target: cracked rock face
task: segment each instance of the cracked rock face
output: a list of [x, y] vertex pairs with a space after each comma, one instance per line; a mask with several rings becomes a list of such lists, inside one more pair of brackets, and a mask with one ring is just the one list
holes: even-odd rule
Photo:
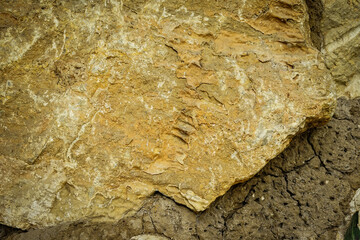
[[20, 228], [41, 227], [80, 220], [95, 221], [113, 221], [135, 213], [148, 197], [158, 191], [195, 211], [202, 211], [234, 184], [249, 179], [288, 145], [293, 136], [309, 127], [327, 121], [331, 116], [335, 101], [330, 76], [318, 51], [311, 43], [305, 2], [301, 0], [263, 1], [157, 1], [100, 1], [96, 3], [66, 2], [46, 3], [20, 1], [0, 3], [1, 42], [0, 75], [1, 116], [0, 121], [0, 172], [2, 179], [0, 186], [0, 222]]

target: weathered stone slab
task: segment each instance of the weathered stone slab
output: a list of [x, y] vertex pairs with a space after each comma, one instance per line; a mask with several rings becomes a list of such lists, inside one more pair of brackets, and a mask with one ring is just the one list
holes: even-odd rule
[[309, 127], [326, 121], [331, 117], [335, 100], [331, 80], [320, 53], [311, 44], [305, 3], [301, 0], [257, 1], [146, 1], [102, 1], [98, 3], [64, 2], [51, 4], [25, 3], [1, 3], [1, 66], [0, 171], [2, 178], [0, 186], [0, 222], [18, 228], [51, 226], [60, 222], [85, 221], [115, 221], [138, 210], [148, 196], [157, 190], [196, 211], [202, 211], [234, 184], [249, 179], [287, 146], [293, 136]]
[[323, 45], [322, 50], [325, 55], [326, 64], [330, 71], [333, 78], [337, 84], [337, 92], [341, 95], [352, 98], [360, 96], [360, 12], [360, 0], [335, 0], [327, 1], [323, 0], [318, 2], [322, 4], [321, 14], [323, 19], [319, 22], [323, 39]]

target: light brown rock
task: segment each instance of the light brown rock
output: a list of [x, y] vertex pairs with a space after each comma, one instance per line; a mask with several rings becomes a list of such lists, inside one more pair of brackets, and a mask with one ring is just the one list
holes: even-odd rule
[[332, 115], [335, 99], [330, 78], [320, 53], [311, 44], [305, 3], [301, 0], [263, 1], [257, 0], [245, 1], [137, 1], [100, 1], [96, 3], [67, 2], [38, 4], [18, 1], [14, 3], [0, 3], [1, 15], [1, 66], [0, 171], [2, 180], [0, 187], [0, 222], [14, 227], [23, 228], [51, 226], [63, 222], [86, 221], [115, 221], [138, 210], [148, 196], [157, 190], [196, 211], [202, 211], [234, 184], [249, 179], [286, 147], [294, 136], [309, 127], [327, 121]]
[[351, 202], [350, 203], [350, 209], [351, 213], [353, 213], [357, 211], [360, 211], [360, 189], [358, 189], [355, 194]]
[[322, 0], [322, 19], [319, 23], [323, 37], [323, 43], [322, 52], [324, 53], [327, 67], [329, 68], [332, 76], [337, 84], [337, 91], [339, 95], [343, 95], [347, 97], [354, 98], [360, 95], [360, 11], [360, 0], [332, 0], [328, 1]]
[[[358, 189], [355, 194], [351, 202], [350, 203], [350, 210], [353, 215], [355, 212], [359, 212], [358, 213], [360, 217], [360, 189]], [[359, 219], [358, 226], [360, 230], [360, 221]], [[351, 219], [351, 216], [349, 216], [349, 219]]]
[[144, 235], [140, 235], [132, 237], [130, 240], [167, 240], [170, 239], [165, 237], [154, 235], [150, 235], [146, 234]]

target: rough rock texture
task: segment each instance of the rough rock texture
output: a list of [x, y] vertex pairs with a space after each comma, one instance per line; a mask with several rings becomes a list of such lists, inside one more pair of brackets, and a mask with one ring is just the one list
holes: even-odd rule
[[247, 180], [288, 145], [293, 136], [309, 127], [328, 120], [332, 113], [334, 99], [331, 80], [319, 52], [311, 43], [306, 3], [302, 0], [194, 1], [149, 0], [145, 1], [23, 1], [0, 2], [0, 77], [1, 84], [0, 153], [0, 222], [23, 229], [55, 225], [59, 223], [77, 221], [115, 221], [128, 214], [134, 214], [148, 197], [157, 191], [196, 211], [204, 210], [219, 196], [225, 193], [233, 184]]
[[159, 194], [147, 200], [146, 204], [133, 216], [122, 220], [116, 224], [102, 224], [90, 225], [86, 223], [59, 226], [41, 230], [33, 230], [20, 234], [9, 236], [6, 240], [59, 239], [129, 239], [140, 234], [159, 234], [175, 240], [194, 239], [303, 239], [340, 239], [345, 231], [351, 216], [349, 204], [355, 192], [360, 186], [360, 119], [360, 98], [350, 101], [342, 99], [338, 102], [338, 109], [333, 119], [325, 126], [307, 132], [295, 138], [289, 147], [280, 155], [269, 163], [263, 170], [247, 183], [238, 184], [212, 204], [209, 209], [201, 213], [196, 214], [185, 207], [177, 204], [172, 200]]
[[357, 211], [360, 211], [360, 187], [356, 192], [350, 204], [350, 206], [351, 210], [353, 213]]
[[143, 234], [145, 235], [140, 235], [132, 237], [130, 240], [167, 240], [170, 239], [162, 236], [153, 235]]
[[[350, 203], [350, 209], [352, 213], [358, 212], [358, 213], [360, 217], [360, 187], [356, 192], [351, 202]], [[359, 217], [358, 224], [359, 230], [360, 228], [360, 219]]]
[[312, 7], [314, 21], [313, 26], [314, 33], [313, 38], [318, 45], [322, 45], [322, 50], [325, 55], [326, 63], [327, 66], [330, 70], [332, 76], [337, 83], [337, 90], [340, 95], [344, 95], [353, 98], [360, 95], [360, 0], [307, 0]]

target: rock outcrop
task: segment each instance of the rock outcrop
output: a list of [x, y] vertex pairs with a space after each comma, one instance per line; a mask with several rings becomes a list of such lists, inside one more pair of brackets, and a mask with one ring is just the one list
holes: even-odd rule
[[306, 3], [302, 0], [194, 1], [136, 1], [62, 2], [29, 3], [20, 1], [0, 3], [1, 44], [0, 73], [1, 89], [0, 148], [0, 223], [20, 228], [52, 226], [62, 222], [87, 221], [114, 221], [136, 212], [148, 197], [157, 191], [196, 211], [202, 211], [234, 184], [248, 180], [286, 147], [294, 136], [309, 127], [326, 122], [332, 115], [335, 99], [331, 80], [320, 53], [313, 45], [310, 36]]
[[[314, 239], [318, 240], [341, 239], [348, 227], [350, 219], [354, 212], [360, 205], [360, 201], [355, 204], [354, 199], [358, 199], [359, 193], [353, 198], [356, 192], [360, 187], [360, 153], [358, 147], [360, 143], [360, 98], [349, 100], [338, 99], [338, 107], [331, 121], [324, 126], [310, 130], [294, 138], [287, 149], [266, 165], [258, 174], [248, 181], [232, 187], [224, 196], [220, 197], [206, 210], [197, 214], [185, 207], [175, 203], [172, 199], [159, 194], [150, 197], [136, 214], [114, 223], [85, 223], [62, 224], [50, 228], [29, 230], [22, 233], [17, 232], [0, 225], [0, 239], [2, 230], [7, 236], [4, 240], [61, 240], [65, 239], [114, 240], [128, 240], [135, 236], [147, 234], [167, 237], [174, 240], [197, 240], [220, 239], [228, 240], [239, 239], [265, 239], [269, 240], [282, 239]], [[349, 203], [353, 208], [349, 210]]]
[[337, 90], [340, 95], [353, 98], [360, 96], [360, 0], [333, 0], [329, 1], [321, 0], [322, 1], [307, 0], [313, 4], [311, 6], [319, 12], [313, 15], [317, 22], [313, 24], [317, 31], [317, 36], [321, 36], [316, 40], [321, 46], [323, 54], [324, 53], [327, 67], [330, 69], [332, 77], [337, 82]]

